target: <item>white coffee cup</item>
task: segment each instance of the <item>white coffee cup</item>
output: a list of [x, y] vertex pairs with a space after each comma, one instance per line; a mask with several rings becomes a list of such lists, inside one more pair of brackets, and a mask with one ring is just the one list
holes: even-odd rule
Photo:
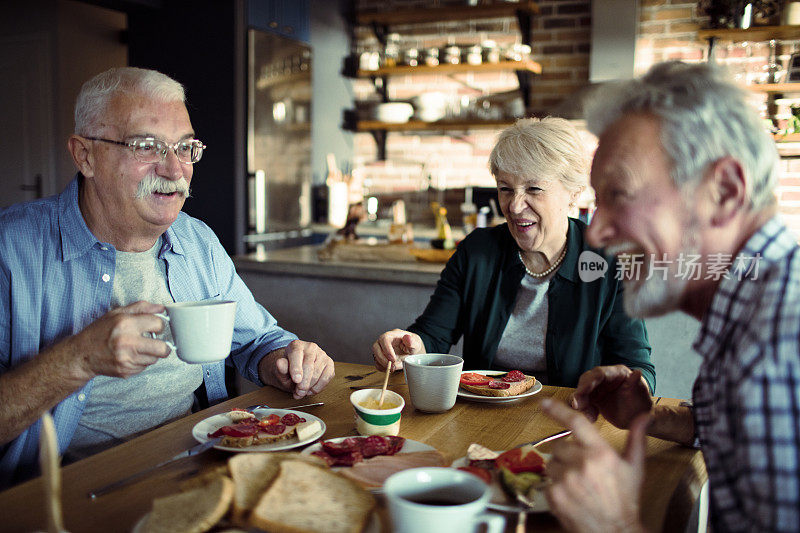
[[453, 407], [456, 401], [463, 361], [462, 357], [446, 354], [417, 354], [408, 356], [403, 359], [403, 365], [406, 382], [409, 388], [410, 399], [415, 408], [421, 411], [434, 413], [446, 411]]
[[394, 532], [399, 533], [468, 533], [476, 531], [480, 524], [486, 524], [487, 533], [500, 533], [504, 528], [505, 520], [502, 516], [484, 513], [490, 497], [490, 489], [486, 483], [472, 474], [452, 468], [432, 467], [425, 467], [406, 470], [391, 475], [385, 482], [383, 487]]
[[236, 309], [236, 301], [226, 301], [204, 300], [206, 301], [180, 302], [165, 305], [167, 314], [160, 313], [156, 315], [170, 323], [174, 344], [167, 342], [171, 349], [177, 350], [178, 358], [188, 363], [201, 364], [223, 360], [230, 354]]

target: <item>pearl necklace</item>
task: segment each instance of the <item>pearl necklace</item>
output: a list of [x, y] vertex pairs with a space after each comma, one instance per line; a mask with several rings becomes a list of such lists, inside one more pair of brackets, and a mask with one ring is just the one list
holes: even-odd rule
[[567, 246], [565, 245], [560, 255], [550, 267], [540, 273], [535, 273], [530, 270], [525, 264], [522, 254], [521, 250], [518, 250], [518, 254], [519, 258], [522, 263], [526, 273], [531, 276], [535, 278], [542, 278], [547, 276], [551, 273], [558, 268], [564, 259], [567, 251]]

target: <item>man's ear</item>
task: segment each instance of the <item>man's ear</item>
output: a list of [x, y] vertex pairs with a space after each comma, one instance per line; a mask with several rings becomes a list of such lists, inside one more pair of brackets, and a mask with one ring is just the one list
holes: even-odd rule
[[78, 171], [85, 177], [93, 177], [94, 158], [92, 152], [91, 141], [83, 137], [74, 134], [69, 137], [67, 144], [74, 163]]
[[707, 185], [711, 200], [710, 222], [716, 226], [722, 226], [726, 224], [746, 207], [747, 203], [746, 177], [741, 163], [732, 157], [725, 157], [713, 163], [711, 170], [707, 175]]

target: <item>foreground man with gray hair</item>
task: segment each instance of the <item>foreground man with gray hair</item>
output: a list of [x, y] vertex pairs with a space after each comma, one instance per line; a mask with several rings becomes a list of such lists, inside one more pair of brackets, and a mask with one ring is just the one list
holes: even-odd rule
[[238, 302], [231, 353], [227, 360], [248, 380], [281, 388], [298, 398], [320, 392], [333, 376], [333, 361], [318, 347], [282, 329], [247, 289], [211, 228], [181, 211], [193, 176], [193, 164], [200, 160], [205, 146], [195, 137], [184, 101], [183, 86], [159, 72], [134, 68], [120, 68], [107, 71], [83, 84], [75, 109], [76, 128], [67, 145], [79, 172], [59, 196], [16, 205], [0, 212], [0, 488], [35, 475], [41, 414], [52, 410], [61, 452], [68, 461], [80, 459], [192, 412], [193, 407], [216, 403], [226, 398], [225, 361], [200, 365], [186, 364], [165, 343], [172, 338], [168, 327], [156, 314], [165, 310], [163, 305], [174, 301], [233, 300]]
[[618, 427], [631, 429], [625, 452], [620, 456], [600, 436], [586, 417], [557, 402], [542, 402], [547, 413], [574, 431], [574, 438], [558, 447], [547, 469], [553, 481], [547, 496], [553, 511], [567, 528], [582, 531], [641, 531], [639, 490], [642, 484], [645, 434], [702, 448], [709, 475], [712, 523], [714, 531], [797, 531], [800, 526], [800, 258], [796, 239], [777, 217], [774, 197], [776, 148], [740, 89], [728, 81], [712, 65], [658, 64], [644, 78], [605, 88], [588, 112], [588, 125], [600, 137], [590, 176], [598, 206], [587, 235], [592, 245], [608, 247], [622, 257], [645, 259], [639, 276], [632, 268], [625, 280], [626, 311], [636, 317], [652, 316], [679, 309], [701, 321], [701, 329], [693, 348], [704, 358], [693, 388], [693, 407], [655, 407], [644, 385], [625, 367], [598, 367], [581, 376], [571, 406], [593, 420], [600, 414]]

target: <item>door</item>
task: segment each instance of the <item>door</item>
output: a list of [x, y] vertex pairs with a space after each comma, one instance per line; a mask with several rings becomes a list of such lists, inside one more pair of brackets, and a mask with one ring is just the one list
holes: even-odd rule
[[4, 122], [0, 130], [0, 208], [54, 193], [54, 159], [50, 148], [55, 117], [53, 109], [51, 72], [52, 66], [48, 37], [44, 34], [32, 34], [0, 39], [0, 115]]

